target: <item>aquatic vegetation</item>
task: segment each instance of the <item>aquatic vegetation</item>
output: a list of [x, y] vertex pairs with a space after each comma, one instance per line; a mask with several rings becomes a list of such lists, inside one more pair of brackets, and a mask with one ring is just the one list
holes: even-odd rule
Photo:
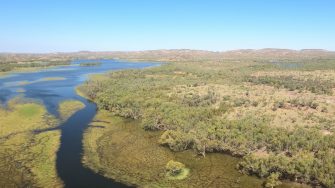
[[36, 82], [43, 81], [53, 81], [66, 80], [66, 78], [62, 77], [45, 77], [47, 78], [43, 78], [36, 81]]
[[65, 80], [65, 78], [63, 77], [45, 77], [47, 78], [37, 79], [39, 80], [29, 81], [25, 80], [21, 81], [9, 82], [5, 83], [5, 86], [10, 87], [23, 86], [36, 83], [50, 81], [56, 81]]
[[61, 187], [62, 185], [61, 180], [58, 178], [56, 170], [56, 153], [58, 149], [60, 141], [60, 133], [58, 130], [35, 133], [34, 130], [41, 130], [51, 128], [56, 126], [58, 122], [55, 118], [47, 114], [46, 110], [42, 105], [30, 102], [26, 103], [19, 103], [13, 100], [9, 104], [8, 109], [0, 109], [0, 167], [0, 185], [6, 185], [6, 187], [29, 187], [33, 186], [40, 187]]
[[[196, 157], [192, 151], [177, 152], [177, 153], [171, 151], [165, 147], [161, 147], [157, 142], [161, 133], [157, 132], [146, 131], [141, 128], [138, 121], [127, 120], [117, 117], [113, 117], [106, 111], [100, 110], [84, 135], [84, 149], [83, 164], [97, 172], [101, 173], [105, 176], [124, 183], [141, 187], [204, 187], [208, 186], [215, 187], [225, 185], [240, 187], [261, 187], [262, 181], [256, 178], [243, 175], [238, 172], [235, 168], [239, 160], [226, 155], [218, 154], [208, 154], [205, 158], [201, 157]], [[186, 167], [178, 176], [167, 176], [166, 165], [171, 160], [182, 162]]]
[[19, 93], [24, 93], [25, 91], [25, 89], [21, 88], [20, 88], [15, 91]]
[[9, 109], [10, 110], [0, 109], [1, 116], [0, 117], [0, 123], [1, 127], [0, 132], [0, 137], [3, 137], [12, 133], [19, 132], [29, 131], [35, 129], [42, 128], [40, 124], [38, 124], [43, 122], [43, 116], [47, 114], [46, 113], [45, 109], [40, 105], [34, 103], [18, 104], [9, 103]]
[[67, 101], [62, 101], [59, 105], [58, 112], [59, 110], [60, 118], [64, 121], [70, 117], [76, 112], [81, 109], [85, 107], [85, 104], [80, 101], [74, 100], [65, 100]]
[[103, 63], [99, 62], [83, 62], [85, 63], [80, 63], [79, 66], [87, 67], [98, 66], [99, 66]]
[[70, 63], [70, 61], [64, 60], [54, 61], [56, 60], [38, 61], [30, 59], [27, 59], [23, 61], [17, 61], [13, 60], [6, 62], [2, 62], [1, 66], [0, 67], [0, 73], [3, 72], [17, 71], [36, 70], [43, 68], [48, 68], [48, 67], [64, 65], [69, 65]]

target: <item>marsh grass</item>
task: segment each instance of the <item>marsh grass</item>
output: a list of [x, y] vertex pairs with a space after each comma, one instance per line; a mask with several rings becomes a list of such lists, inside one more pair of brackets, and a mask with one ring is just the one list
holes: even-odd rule
[[18, 88], [16, 91], [16, 92], [21, 93], [27, 92], [26, 91], [26, 90], [22, 88]]
[[64, 121], [70, 117], [76, 112], [81, 109], [85, 107], [85, 104], [80, 101], [74, 100], [65, 100], [67, 101], [62, 101], [59, 105], [58, 109], [60, 116], [60, 118]]
[[4, 84], [9, 87], [14, 87], [25, 86], [31, 84], [42, 82], [55, 81], [65, 80], [67, 78], [61, 77], [44, 77], [46, 78], [37, 79], [39, 80], [30, 81], [24, 80], [20, 81], [8, 82]]
[[66, 78], [62, 77], [45, 77], [47, 78], [43, 78], [36, 81], [36, 82], [49, 81], [55, 81], [66, 80]]
[[62, 181], [58, 178], [55, 165], [56, 159], [56, 152], [58, 149], [60, 142], [60, 131], [58, 130], [38, 133], [34, 133], [34, 130], [54, 127], [59, 123], [56, 119], [48, 114], [43, 106], [39, 104], [30, 102], [20, 103], [19, 101], [24, 99], [15, 99], [9, 102], [8, 109], [0, 109], [0, 167], [0, 186], [9, 187], [62, 187]]

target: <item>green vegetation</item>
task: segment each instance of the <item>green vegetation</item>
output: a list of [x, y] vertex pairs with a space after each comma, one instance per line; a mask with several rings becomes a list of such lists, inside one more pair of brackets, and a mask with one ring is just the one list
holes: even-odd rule
[[73, 100], [68, 100], [61, 102], [59, 105], [59, 109], [58, 109], [60, 116], [61, 120], [65, 121], [66, 120], [70, 117], [76, 112], [81, 109], [85, 107], [85, 103], [84, 105], [81, 101]]
[[41, 130], [51, 128], [56, 126], [59, 122], [52, 116], [48, 115], [44, 107], [38, 104], [29, 102], [25, 103], [20, 100], [15, 99], [11, 101], [10, 100], [8, 109], [0, 109], [0, 167], [0, 185], [6, 185], [6, 187], [61, 187], [63, 182], [58, 178], [56, 170], [56, 155], [60, 142], [60, 134], [59, 130], [50, 131], [35, 133], [34, 130]]
[[[238, 165], [238, 169], [242, 172], [270, 179], [273, 173], [279, 173], [278, 178], [328, 187], [333, 187], [335, 179], [335, 156], [333, 152], [335, 148], [334, 123], [335, 103], [332, 91], [335, 87], [331, 82], [335, 80], [334, 67], [334, 60], [309, 59], [306, 63], [298, 62], [299, 66], [289, 64], [293, 62], [283, 62], [272, 64], [265, 60], [244, 60], [232, 60], [218, 61], [184, 62], [172, 63], [149, 69], [120, 71], [107, 74], [104, 79], [91, 79], [77, 89], [96, 103], [100, 109], [109, 111], [112, 115], [141, 120], [141, 126], [148, 131], [158, 131], [161, 135], [157, 142], [175, 151], [193, 150], [198, 154], [207, 157], [206, 152], [224, 152], [243, 157], [243, 161]], [[262, 77], [272, 80], [263, 82]], [[313, 65], [319, 63], [317, 67]]]
[[99, 66], [103, 63], [99, 62], [83, 62], [85, 63], [80, 63], [80, 66], [86, 67]]
[[[110, 115], [109, 111], [100, 110], [84, 135], [84, 154], [83, 161], [86, 166], [97, 172], [101, 173], [105, 176], [129, 185], [135, 185], [139, 187], [220, 187], [223, 185], [229, 185], [229, 187], [247, 187], [245, 188], [259, 187], [262, 185], [262, 181], [256, 178], [240, 174], [235, 168], [239, 160], [228, 155], [216, 154], [208, 154], [205, 158], [201, 157], [195, 157], [193, 152], [189, 151], [177, 152], [173, 152], [165, 147], [161, 147], [157, 142], [160, 136], [161, 132], [151, 131], [145, 131], [138, 125], [139, 121], [128, 120]], [[187, 167], [177, 176], [173, 176], [167, 175], [166, 166], [169, 160], [178, 161]]]
[[49, 60], [47, 61], [16, 61], [0, 62], [0, 72], [5, 72], [22, 70], [33, 69], [48, 68], [48, 67], [64, 65], [70, 65], [70, 61], [56, 60]]
[[279, 178], [280, 174], [278, 173], [271, 173], [270, 176], [269, 175], [265, 183], [265, 187], [270, 188], [276, 187], [277, 186], [281, 184], [281, 181], [280, 183]]
[[64, 80], [67, 78], [61, 77], [45, 77], [47, 78], [43, 78], [36, 81], [34, 82], [48, 81], [55, 81]]
[[19, 88], [15, 91], [18, 93], [24, 93], [25, 91], [25, 89], [21, 88]]
[[253, 83], [260, 84], [265, 84], [277, 87], [279, 88], [282, 87], [289, 89], [291, 91], [297, 90], [301, 92], [302, 91], [307, 90], [314, 93], [319, 94], [326, 94], [331, 95], [333, 94], [333, 90], [331, 89], [335, 88], [335, 81], [333, 80], [321, 80], [320, 78], [303, 80], [304, 79], [299, 79], [295, 78], [292, 76], [276, 76], [278, 77], [270, 76], [263, 76], [257, 77], [253, 76], [248, 78], [248, 81]]
[[186, 168], [184, 164], [176, 161], [170, 160], [166, 165], [167, 176], [171, 179], [181, 180], [186, 178], [189, 172], [189, 169]]
[[64, 80], [67, 78], [61, 77], [47, 77], [45, 78], [44, 78], [32, 81], [22, 80], [24, 81], [20, 81], [8, 82], [4, 84], [7, 86], [13, 86], [11, 87], [18, 86], [23, 86], [27, 85], [41, 82], [54, 81]]

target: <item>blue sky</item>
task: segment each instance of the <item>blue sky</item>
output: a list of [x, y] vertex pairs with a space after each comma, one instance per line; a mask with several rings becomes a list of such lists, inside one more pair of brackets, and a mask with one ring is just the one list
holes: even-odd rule
[[0, 52], [61, 52], [85, 50], [98, 51], [131, 50], [166, 49], [177, 49], [181, 48], [210, 50], [217, 51], [251, 48], [255, 49], [272, 47], [277, 48], [288, 48], [293, 49], [316, 48], [335, 50], [335, 0], [329, 0], [196, 0], [93, 0], [89, 1], [81, 0], [0, 0]]

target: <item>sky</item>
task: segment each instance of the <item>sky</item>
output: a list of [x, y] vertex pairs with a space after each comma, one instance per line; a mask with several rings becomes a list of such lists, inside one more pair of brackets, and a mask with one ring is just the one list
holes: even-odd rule
[[335, 0], [329, 0], [89, 0], [0, 0], [0, 52], [36, 52], [34, 53], [85, 51], [123, 51], [169, 49], [195, 49], [217, 51], [241, 49], [280, 48], [297, 49], [320, 49], [335, 50]]

